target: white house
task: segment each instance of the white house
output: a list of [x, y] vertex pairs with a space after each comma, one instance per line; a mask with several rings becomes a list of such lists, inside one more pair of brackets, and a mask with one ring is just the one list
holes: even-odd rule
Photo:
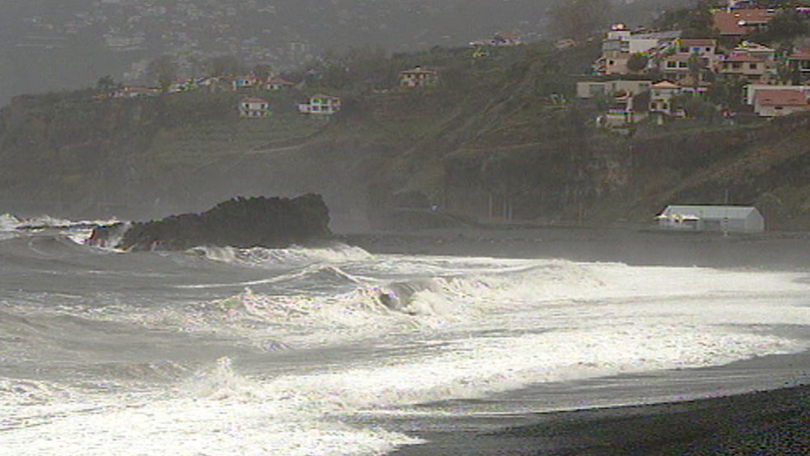
[[299, 104], [298, 107], [299, 112], [306, 114], [319, 115], [332, 115], [340, 110], [342, 106], [342, 100], [338, 97], [321, 94], [316, 94], [311, 96], [308, 102]]
[[672, 105], [673, 98], [681, 92], [681, 87], [678, 85], [668, 81], [661, 81], [661, 82], [654, 84], [651, 88], [650, 102], [649, 109], [651, 113], [659, 113], [668, 115], [672, 115], [676, 112]]
[[758, 210], [754, 207], [714, 205], [670, 205], [657, 217], [660, 228], [673, 230], [698, 231], [745, 232], [762, 232], [765, 228], [764, 219]]
[[438, 81], [438, 72], [435, 70], [422, 68], [418, 66], [412, 69], [399, 72], [399, 78], [400, 86], [405, 87], [422, 87], [435, 85]]
[[251, 98], [246, 98], [240, 101], [239, 106], [239, 114], [241, 118], [260, 118], [269, 117], [272, 113], [269, 102], [266, 100], [259, 98], [249, 97]]
[[648, 33], [634, 33], [622, 24], [617, 24], [610, 29], [602, 43], [602, 53], [600, 57], [593, 65], [594, 71], [599, 74], [604, 75], [617, 74], [624, 75], [632, 72], [627, 68], [627, 63], [634, 54], [640, 54], [645, 55], [649, 54], [659, 47], [666, 45], [679, 37], [681, 32], [677, 31]]
[[268, 77], [265, 83], [265, 88], [268, 90], [282, 90], [296, 86], [297, 84], [279, 77]]
[[782, 116], [809, 110], [810, 106], [806, 97], [802, 92], [791, 90], [768, 90], [764, 91], [756, 91], [754, 98], [754, 112], [761, 117], [775, 117]]
[[745, 104], [753, 106], [754, 104], [754, 98], [756, 93], [764, 91], [777, 90], [793, 90], [802, 93], [806, 98], [810, 98], [810, 85], [779, 85], [757, 84], [749, 84], [745, 86]]

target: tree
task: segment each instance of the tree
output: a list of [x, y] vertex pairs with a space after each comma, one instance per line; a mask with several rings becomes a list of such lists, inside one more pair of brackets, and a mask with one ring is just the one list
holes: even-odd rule
[[791, 42], [794, 38], [806, 35], [810, 32], [810, 27], [804, 15], [799, 13], [795, 10], [784, 10], [775, 15], [768, 23], [767, 30], [750, 35], [751, 40], [758, 42], [762, 42], [774, 44]]
[[151, 61], [147, 67], [147, 74], [151, 82], [157, 85], [162, 91], [166, 92], [176, 78], [178, 73], [178, 66], [173, 56], [165, 55]]
[[213, 57], [206, 62], [206, 67], [208, 75], [212, 77], [217, 77], [235, 75], [241, 72], [241, 66], [237, 58], [232, 55], [222, 55], [224, 56]]
[[701, 96], [690, 94], [680, 94], [672, 98], [672, 105], [677, 109], [683, 109], [686, 113], [688, 117], [704, 120], [710, 124], [714, 122], [717, 112], [715, 105], [708, 101], [704, 100]]
[[647, 67], [649, 60], [647, 56], [641, 53], [638, 53], [631, 55], [627, 62], [627, 68], [632, 72], [639, 72], [643, 70]]
[[714, 36], [712, 12], [710, 12], [711, 4], [707, 2], [701, 2], [697, 8], [684, 8], [667, 11], [654, 21], [654, 27], [663, 30], [682, 30], [682, 38], [705, 38]]
[[271, 66], [264, 64], [260, 64], [254, 66], [252, 70], [253, 75], [260, 81], [266, 81], [270, 75], [272, 71]]
[[698, 54], [697, 52], [692, 52], [687, 60], [687, 64], [690, 76], [692, 78], [693, 88], [696, 93], [700, 82], [704, 73], [708, 67], [708, 63], [706, 59]]
[[568, 0], [570, 1], [560, 3], [552, 9], [550, 16], [551, 20], [551, 26], [560, 38], [566, 38], [583, 39], [588, 37], [594, 33], [599, 27], [604, 25], [608, 22], [611, 5], [609, 0]]
[[116, 90], [119, 86], [110, 75], [105, 75], [107, 76], [102, 77], [97, 81], [96, 88], [98, 92], [104, 93], [108, 93]]
[[718, 106], [736, 111], [742, 109], [744, 105], [743, 100], [743, 95], [745, 87], [748, 83], [745, 77], [737, 75], [729, 75], [714, 83], [707, 94], [708, 100]]

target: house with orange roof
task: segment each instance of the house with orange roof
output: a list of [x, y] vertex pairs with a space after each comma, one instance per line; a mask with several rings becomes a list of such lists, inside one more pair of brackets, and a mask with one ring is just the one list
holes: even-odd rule
[[650, 95], [649, 110], [651, 114], [658, 115], [661, 120], [663, 115], [670, 116], [677, 114], [672, 102], [674, 97], [681, 93], [682, 86], [665, 80], [652, 85], [650, 89]]
[[774, 15], [774, 11], [762, 9], [734, 9], [732, 10], [718, 10], [713, 13], [713, 28], [717, 30], [721, 37], [739, 38], [764, 28]]
[[761, 117], [777, 117], [810, 110], [810, 104], [805, 96], [802, 92], [794, 90], [766, 90], [764, 91], [757, 91], [754, 96], [754, 112]]

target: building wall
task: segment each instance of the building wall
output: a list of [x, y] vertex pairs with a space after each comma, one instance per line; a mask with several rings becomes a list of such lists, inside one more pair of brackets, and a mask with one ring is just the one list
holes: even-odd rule
[[764, 117], [776, 117], [783, 116], [791, 114], [798, 112], [807, 111], [810, 107], [806, 106], [762, 106], [755, 104], [754, 110], [759, 116]]
[[750, 84], [745, 87], [746, 92], [745, 97], [745, 103], [748, 105], [754, 105], [754, 98], [756, 91], [763, 90], [793, 90], [800, 91], [806, 95], [804, 96], [810, 96], [810, 85], [777, 85], [755, 84]]

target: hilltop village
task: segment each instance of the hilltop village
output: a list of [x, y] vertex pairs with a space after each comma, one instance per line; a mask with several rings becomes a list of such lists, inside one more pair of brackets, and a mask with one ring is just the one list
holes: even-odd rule
[[[580, 77], [572, 79], [572, 87], [551, 95], [556, 104], [574, 98], [596, 102], [602, 110], [594, 120], [601, 127], [627, 133], [638, 123], [650, 122], [660, 125], [679, 119], [720, 115], [725, 122], [732, 124], [742, 117], [753, 115], [764, 118], [781, 116], [810, 109], [807, 98], [810, 93], [810, 43], [801, 40], [808, 32], [810, 8], [787, 6], [767, 9], [750, 0], [729, 0], [728, 4], [712, 7], [705, 5], [693, 10], [682, 10], [662, 16], [657, 26], [632, 29], [622, 24], [614, 25], [602, 35], [600, 55]], [[243, 118], [268, 118], [273, 112], [272, 102], [260, 94], [295, 89], [304, 97], [295, 105], [300, 113], [327, 117], [339, 111], [343, 102], [339, 87], [333, 88], [336, 93], [313, 93], [310, 89], [328, 67], [342, 64], [320, 59], [320, 68], [311, 66], [293, 82], [261, 65], [252, 71], [236, 75], [234, 62], [221, 62], [216, 75], [204, 77], [178, 78], [177, 74], [188, 72], [177, 59], [164, 57], [151, 63], [144, 71], [145, 76], [159, 82], [160, 87], [125, 85], [95, 96], [100, 99], [149, 97], [188, 91], [231, 91], [246, 94], [235, 108]], [[440, 69], [417, 67], [399, 69], [396, 85], [401, 88], [421, 88], [437, 86], [441, 75]], [[489, 39], [470, 42], [470, 59], [481, 60], [489, 58], [491, 48], [520, 46], [524, 44], [515, 33], [502, 32]], [[582, 46], [573, 39], [560, 39], [553, 45], [562, 52]], [[677, 14], [689, 16], [688, 27], [678, 28]], [[166, 14], [165, 8], [143, 14]], [[372, 87], [377, 93], [392, 87]]]
[[651, 121], [661, 124], [680, 118], [703, 115], [700, 111], [714, 108], [731, 123], [738, 114], [752, 113], [765, 118], [781, 116], [810, 109], [807, 99], [810, 87], [805, 85], [810, 75], [810, 50], [804, 36], [808, 31], [807, 20], [810, 8], [798, 7], [762, 8], [750, 0], [730, 0], [726, 7], [691, 11], [690, 29], [631, 30], [621, 24], [613, 26], [602, 41], [601, 56], [593, 63], [593, 73], [599, 77], [578, 82], [576, 95], [581, 99], [601, 98], [608, 106], [598, 122], [609, 128], [623, 128], [640, 122]]

